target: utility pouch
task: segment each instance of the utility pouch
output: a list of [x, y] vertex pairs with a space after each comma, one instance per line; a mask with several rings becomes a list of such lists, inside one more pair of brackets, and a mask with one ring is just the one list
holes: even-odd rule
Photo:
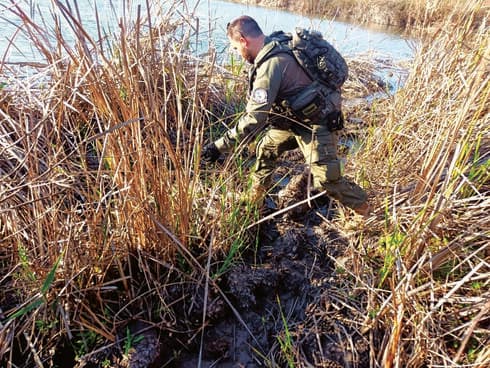
[[325, 118], [326, 101], [326, 97], [323, 91], [323, 87], [316, 81], [313, 83], [291, 99], [288, 104], [293, 113], [301, 120], [305, 122], [316, 123]]
[[291, 116], [291, 113], [287, 106], [284, 106], [273, 104], [270, 112], [268, 118], [269, 123], [275, 128], [282, 130], [287, 130], [291, 128], [292, 122], [294, 120], [294, 116]]
[[339, 160], [337, 160], [327, 161], [326, 166], [327, 170], [326, 175], [328, 182], [337, 182], [342, 176], [342, 168], [341, 164]]
[[340, 130], [344, 128], [344, 117], [342, 112], [340, 111], [333, 111], [329, 113], [326, 116], [325, 121], [326, 119], [327, 129], [331, 132], [332, 132]]

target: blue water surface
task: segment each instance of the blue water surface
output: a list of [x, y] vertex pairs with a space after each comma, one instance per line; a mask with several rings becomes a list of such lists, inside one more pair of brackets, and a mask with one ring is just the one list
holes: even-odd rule
[[[199, 28], [201, 44], [199, 46], [204, 52], [209, 47], [213, 47], [220, 52], [226, 52], [227, 42], [225, 35], [226, 24], [232, 19], [240, 15], [251, 15], [258, 21], [266, 34], [276, 30], [292, 31], [297, 25], [318, 30], [346, 56], [370, 53], [395, 60], [411, 59], [413, 52], [411, 43], [395, 32], [379, 31], [347, 23], [325, 19], [308, 17], [284, 11], [215, 0], [200, 1], [194, 0], [172, 2], [166, 1], [150, 1], [150, 14], [156, 18], [160, 12], [172, 11], [176, 14], [180, 14], [193, 22], [193, 26]], [[78, 14], [85, 30], [96, 40], [101, 36], [118, 33], [123, 19], [136, 19], [139, 10], [142, 16], [147, 15], [146, 0], [66, 0], [59, 3], [71, 8], [72, 13]], [[32, 43], [31, 39], [21, 32], [25, 29], [19, 17], [15, 13], [19, 11], [9, 2], [0, 3], [0, 57], [6, 62], [43, 61], [42, 57]], [[37, 24], [48, 29], [53, 29], [54, 17], [63, 18], [58, 9], [53, 11], [52, 0], [17, 0], [16, 4]], [[74, 40], [73, 32], [67, 21], [63, 19], [61, 31], [64, 38], [70, 42]], [[95, 7], [99, 11], [96, 17]], [[57, 44], [51, 39], [52, 45]]]

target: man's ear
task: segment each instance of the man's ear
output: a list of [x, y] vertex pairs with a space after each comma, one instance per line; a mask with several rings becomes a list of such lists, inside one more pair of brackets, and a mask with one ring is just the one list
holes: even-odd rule
[[242, 36], [241, 36], [239, 40], [240, 44], [245, 47], [247, 47], [249, 44], [249, 40], [246, 38]]

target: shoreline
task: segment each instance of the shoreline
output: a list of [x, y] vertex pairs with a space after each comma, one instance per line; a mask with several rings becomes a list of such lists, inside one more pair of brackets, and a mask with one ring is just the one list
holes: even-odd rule
[[[288, 0], [225, 0], [229, 2], [269, 8], [274, 8], [309, 16], [322, 17], [359, 24], [390, 28], [397, 28], [405, 32], [424, 27], [434, 27], [442, 23], [452, 11], [456, 14], [466, 12], [465, 3], [458, 0], [450, 0], [441, 7], [440, 3], [436, 11], [430, 8], [430, 4], [414, 0], [387, 0], [383, 1], [377, 0], [360, 1], [356, 0], [320, 0], [314, 1], [308, 0], [304, 1]], [[478, 25], [490, 9], [490, 5], [484, 5], [477, 13], [475, 24]]]

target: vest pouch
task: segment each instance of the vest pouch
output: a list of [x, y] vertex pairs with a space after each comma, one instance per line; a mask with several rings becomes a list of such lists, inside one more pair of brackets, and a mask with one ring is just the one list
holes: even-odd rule
[[326, 166], [327, 170], [326, 174], [326, 178], [328, 182], [332, 183], [336, 182], [341, 179], [342, 175], [342, 166], [341, 161], [337, 159], [338, 160], [333, 160], [326, 162]]
[[325, 117], [325, 110], [326, 104], [322, 86], [318, 82], [314, 82], [288, 101], [289, 102], [289, 107], [298, 118], [305, 122], [317, 123]]
[[325, 120], [327, 125], [327, 129], [331, 132], [336, 132], [334, 131], [342, 130], [344, 127], [344, 117], [342, 112], [340, 111], [333, 111], [327, 114], [326, 115]]

